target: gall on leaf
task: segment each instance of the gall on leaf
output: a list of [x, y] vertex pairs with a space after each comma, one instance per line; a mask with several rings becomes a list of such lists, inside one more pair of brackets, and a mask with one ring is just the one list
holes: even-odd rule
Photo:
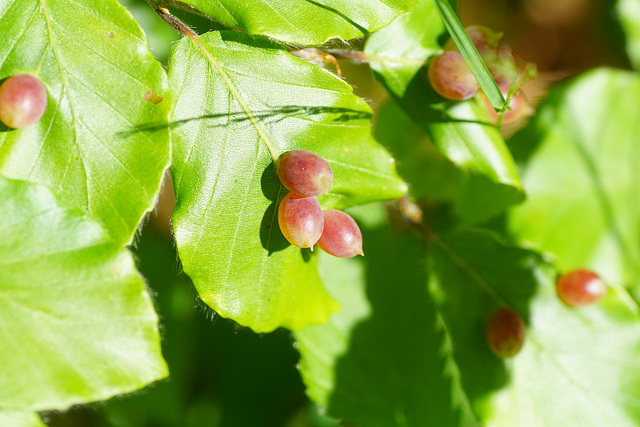
[[291, 192], [303, 196], [318, 196], [327, 192], [333, 186], [333, 174], [331, 169], [327, 162], [319, 156], [309, 151], [303, 150], [295, 150], [284, 153], [279, 160], [277, 174], [283, 185]]
[[486, 327], [486, 339], [490, 349], [497, 356], [501, 358], [511, 358], [518, 354], [523, 346], [525, 334], [525, 327], [524, 322], [520, 315], [514, 310], [507, 308], [499, 308], [492, 313], [487, 322]]
[[344, 212], [337, 210], [327, 210], [323, 212], [324, 218], [324, 229], [320, 238], [317, 243], [321, 249], [331, 255], [342, 258], [346, 258], [353, 257], [357, 255], [364, 255], [362, 248], [362, 234], [356, 222], [351, 216]]
[[595, 273], [589, 270], [583, 269], [576, 269], [560, 276], [557, 281], [556, 286], [556, 290], [559, 298], [566, 304], [572, 307], [577, 307], [589, 305], [595, 303], [603, 296], [606, 291], [606, 285], [602, 279]]
[[[509, 102], [509, 108], [504, 114], [502, 120], [502, 125], [508, 125], [517, 122], [522, 119], [533, 114], [533, 110], [527, 98], [519, 88]], [[482, 93], [481, 98], [491, 124], [496, 125], [499, 119], [499, 115], [490, 103], [486, 96]], [[503, 85], [499, 87], [506, 100], [509, 92], [509, 85]]]
[[[472, 25], [464, 28], [469, 38], [480, 54], [487, 50], [495, 50], [499, 47], [499, 42], [502, 37], [503, 33], [494, 31], [488, 27], [480, 25]], [[453, 39], [449, 39], [443, 48], [447, 51], [454, 50], [458, 50], [458, 49]]]
[[475, 95], [479, 90], [479, 86], [469, 67], [465, 61], [461, 53], [457, 51], [446, 51], [433, 59], [429, 65], [428, 72], [429, 81], [434, 90], [444, 98], [457, 101], [469, 99]]
[[313, 251], [313, 247], [320, 238], [322, 234], [324, 223], [322, 210], [316, 198], [300, 196], [289, 192], [283, 199], [278, 209], [278, 220], [281, 232], [288, 241], [295, 246], [302, 248], [309, 248]]
[[22, 129], [32, 125], [40, 119], [45, 111], [47, 103], [47, 94], [46, 89], [40, 79], [30, 74], [18, 74], [7, 79], [0, 87], [0, 121], [10, 128], [18, 129]]

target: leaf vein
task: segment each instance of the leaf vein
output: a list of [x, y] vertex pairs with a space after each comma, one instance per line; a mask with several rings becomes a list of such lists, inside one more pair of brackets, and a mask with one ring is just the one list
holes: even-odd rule
[[[1, 61], [0, 59], [0, 64], [4, 63], [5, 62], [7, 57], [11, 54], [25, 34], [27, 34], [27, 30], [29, 29], [34, 18], [37, 14], [39, 8], [35, 7], [33, 13], [29, 19], [27, 24], [22, 31], [18, 36], [15, 41], [15, 42], [7, 52], [7, 54]], [[2, 18], [1, 16], [0, 19]]]

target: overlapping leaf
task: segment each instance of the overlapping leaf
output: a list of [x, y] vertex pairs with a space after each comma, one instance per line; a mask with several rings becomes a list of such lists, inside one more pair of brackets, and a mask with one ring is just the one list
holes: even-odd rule
[[503, 206], [504, 202], [499, 192], [493, 191], [495, 184], [482, 175], [461, 168], [440, 152], [417, 124], [392, 100], [384, 105], [377, 120], [376, 137], [389, 148], [396, 159], [399, 173], [410, 185], [410, 192], [414, 197], [442, 203], [444, 218], [449, 219], [452, 213], [454, 217], [469, 220], [482, 217], [493, 211], [493, 206]]
[[422, 68], [428, 59], [440, 50], [438, 39], [444, 32], [444, 27], [430, 0], [423, 0], [411, 12], [399, 17], [389, 26], [377, 32], [368, 40], [365, 50], [378, 79], [385, 85], [396, 101], [430, 137], [437, 148], [460, 169], [457, 174], [461, 177], [459, 195], [454, 209], [463, 222], [470, 223], [485, 219], [522, 200], [523, 194], [513, 160], [498, 130], [489, 124], [484, 108], [478, 101], [452, 102], [444, 101], [430, 87]]
[[193, 8], [226, 25], [242, 29], [250, 34], [261, 34], [283, 41], [305, 45], [314, 45], [321, 44], [331, 38], [340, 38], [346, 40], [360, 37], [387, 25], [397, 16], [407, 10], [416, 0], [360, 0], [356, 2], [349, 0], [261, 0], [248, 3], [231, 0], [186, 0], [180, 1], [169, 0], [160, 2], [187, 9]]
[[169, 79], [175, 91], [176, 104], [171, 120], [174, 155], [172, 171], [178, 203], [173, 218], [179, 253], [186, 273], [190, 276], [204, 301], [221, 314], [259, 331], [269, 331], [281, 326], [299, 329], [310, 323], [325, 321], [338, 306], [324, 291], [317, 275], [314, 256], [288, 244], [278, 229], [276, 205], [286, 193], [277, 179], [268, 147], [275, 154], [294, 149], [310, 150], [327, 159], [334, 173], [334, 188], [319, 200], [324, 208], [347, 206], [402, 196], [407, 187], [395, 174], [392, 160], [370, 135], [370, 107], [352, 93], [352, 89], [327, 71], [291, 56], [279, 45], [263, 38], [254, 38], [234, 31], [203, 35], [203, 47], [186, 39], [177, 45], [170, 62]]
[[626, 46], [628, 55], [635, 69], [640, 71], [640, 1], [636, 0], [617, 0], [616, 8], [619, 20], [624, 30], [626, 38]]
[[612, 283], [634, 286], [640, 284], [640, 201], [637, 196], [640, 179], [640, 146], [638, 142], [637, 118], [640, 114], [640, 77], [635, 73], [602, 69], [589, 73], [551, 92], [548, 98], [531, 124], [513, 137], [510, 143], [526, 165], [523, 174], [524, 185], [529, 195], [526, 203], [514, 210], [510, 216], [510, 230], [515, 236], [557, 256], [558, 265], [564, 270], [579, 267], [592, 267]]
[[469, 425], [469, 418], [463, 418], [461, 409], [466, 403], [454, 379], [455, 369], [448, 357], [444, 334], [434, 304], [427, 291], [425, 266], [420, 241], [413, 235], [394, 239], [387, 225], [370, 229], [363, 225], [366, 257], [349, 260], [342, 260], [323, 256], [320, 260], [321, 277], [329, 290], [341, 303], [343, 310], [323, 325], [313, 325], [295, 334], [301, 356], [300, 368], [309, 396], [321, 405], [330, 415], [358, 425], [374, 427], [409, 426], [444, 426]]
[[38, 185], [0, 178], [0, 228], [2, 235], [0, 242], [0, 380], [0, 406], [3, 410], [12, 409], [36, 410], [63, 409], [77, 403], [99, 400], [141, 388], [168, 373], [161, 355], [156, 315], [143, 283], [136, 271], [130, 253], [109, 238], [98, 224], [80, 211], [61, 202], [47, 189]]
[[[584, 427], [610, 425], [635, 427], [640, 416], [640, 401], [636, 398], [640, 383], [640, 365], [637, 361], [640, 347], [640, 319], [637, 307], [623, 290], [612, 289], [597, 305], [575, 310], [562, 304], [555, 294], [553, 268], [534, 252], [502, 244], [486, 233], [475, 232], [443, 236], [439, 245], [430, 252], [430, 285], [453, 341], [454, 357], [460, 369], [463, 386], [481, 424], [493, 426], [534, 426], [579, 425]], [[485, 340], [484, 330], [486, 321], [492, 311], [503, 304], [518, 310], [527, 324], [525, 343], [521, 353], [509, 360], [499, 359], [490, 352]]]
[[434, 5], [432, 0], [419, 0], [411, 11], [400, 16], [384, 29], [371, 36], [367, 41], [364, 52], [371, 57], [371, 67], [393, 96], [401, 98], [409, 94], [409, 87], [415, 79], [419, 77], [420, 70], [430, 57], [438, 53], [441, 49], [438, 39], [446, 34], [444, 25]]
[[21, 0], [0, 2], [0, 80], [19, 73], [33, 73], [43, 81], [48, 93], [48, 105], [45, 114], [37, 124], [22, 130], [0, 129], [0, 172], [7, 176], [45, 184], [59, 192], [65, 200], [82, 209], [101, 221], [114, 239], [123, 243], [130, 240], [144, 212], [152, 207], [163, 173], [169, 162], [169, 146], [166, 122], [170, 101], [167, 97], [166, 79], [162, 69], [149, 52], [142, 31], [125, 9], [114, 0]]

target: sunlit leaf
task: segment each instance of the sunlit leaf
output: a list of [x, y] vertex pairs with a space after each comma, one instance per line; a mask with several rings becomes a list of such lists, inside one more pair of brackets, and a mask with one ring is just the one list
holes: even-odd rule
[[[450, 173], [459, 176], [461, 188], [456, 210], [463, 222], [470, 223], [480, 221], [499, 213], [507, 207], [522, 200], [523, 196], [514, 162], [498, 130], [490, 125], [483, 105], [475, 99], [462, 102], [444, 101], [429, 85], [423, 66], [429, 58], [440, 50], [438, 39], [444, 32], [444, 27], [431, 1], [423, 0], [416, 6], [415, 10], [396, 19], [392, 24], [377, 32], [368, 40], [365, 51], [377, 78], [384, 84], [400, 107], [428, 134], [436, 148], [458, 167], [458, 171]], [[423, 184], [411, 182], [418, 188]], [[392, 139], [389, 144], [397, 144]]]
[[407, 187], [395, 174], [393, 160], [373, 139], [370, 128], [371, 110], [363, 100], [353, 95], [351, 87], [323, 69], [291, 56], [279, 45], [264, 38], [254, 38], [240, 33], [224, 32], [204, 35], [202, 49], [187, 39], [178, 44], [172, 56], [169, 72], [171, 83], [176, 90], [176, 103], [171, 120], [174, 154], [172, 171], [178, 203], [174, 216], [174, 227], [180, 256], [185, 271], [193, 281], [202, 299], [219, 313], [257, 331], [269, 331], [281, 326], [297, 330], [311, 323], [324, 322], [338, 307], [323, 289], [317, 274], [315, 255], [287, 244], [279, 229], [276, 206], [286, 192], [277, 179], [271, 156], [293, 149], [308, 149], [326, 159], [334, 172], [334, 187], [319, 199], [324, 208], [343, 208], [376, 200], [401, 197]]
[[640, 179], [640, 150], [637, 121], [640, 114], [640, 76], [634, 73], [602, 69], [591, 72], [552, 91], [531, 124], [513, 137], [510, 143], [523, 162], [523, 182], [529, 196], [526, 202], [510, 214], [510, 230], [513, 235], [555, 255], [559, 266], [564, 270], [579, 267], [592, 267], [612, 283], [633, 286], [640, 284], [640, 202], [637, 196]]
[[280, 40], [305, 45], [314, 45], [321, 44], [332, 38], [340, 38], [346, 40], [360, 37], [385, 26], [411, 6], [415, 0], [360, 0], [356, 2], [349, 0], [325, 0], [321, 1], [309, 0], [260, 0], [247, 3], [234, 0], [185, 0], [161, 2], [190, 10], [192, 7], [215, 20], [231, 27], [239, 28], [250, 34], [261, 34]]
[[166, 122], [170, 101], [167, 97], [166, 78], [160, 65], [149, 52], [143, 33], [128, 12], [114, 0], [21, 0], [0, 2], [0, 80], [19, 73], [33, 73], [42, 80], [48, 92], [47, 110], [39, 123], [22, 130], [0, 129], [0, 172], [6, 176], [44, 184], [54, 189], [67, 201], [100, 220], [114, 239], [122, 243], [129, 242], [145, 211], [153, 206], [163, 173], [169, 162], [169, 146]]
[[42, 422], [37, 414], [33, 412], [21, 411], [0, 411], [0, 425], [10, 427], [47, 427]]
[[438, 53], [442, 49], [438, 40], [446, 34], [444, 25], [434, 5], [432, 0], [419, 0], [411, 11], [400, 16], [388, 26], [370, 37], [365, 46], [365, 53], [370, 60], [372, 69], [376, 72], [378, 78], [394, 96], [401, 98], [405, 96], [413, 80], [419, 78], [418, 74], [429, 58]]
[[429, 200], [441, 203], [446, 217], [450, 215], [470, 222], [490, 215], [504, 207], [503, 193], [495, 190], [495, 184], [480, 173], [470, 171], [460, 167], [436, 149], [434, 145], [421, 128], [417, 126], [395, 102], [390, 101], [383, 106], [377, 121], [376, 137], [389, 148], [396, 159], [399, 173], [410, 185], [410, 194], [419, 199], [425, 198]]
[[111, 240], [97, 223], [75, 208], [70, 208], [43, 186], [0, 178], [0, 228], [2, 235], [0, 242], [0, 380], [0, 407], [4, 409], [64, 409], [74, 404], [105, 399], [117, 394], [133, 391], [167, 375], [166, 366], [161, 356], [156, 314], [143, 282], [137, 274], [130, 253]]
[[[535, 252], [502, 244], [485, 232], [446, 235], [434, 245], [430, 258], [430, 285], [453, 341], [454, 358], [460, 369], [463, 386], [482, 425], [497, 426], [548, 426], [571, 425], [593, 427], [608, 425], [635, 427], [640, 415], [640, 401], [635, 397], [640, 386], [640, 365], [637, 361], [640, 344], [640, 318], [638, 308], [624, 291], [613, 288], [598, 304], [580, 309], [570, 308], [561, 303], [555, 292], [555, 270]], [[523, 350], [512, 359], [500, 359], [491, 353], [485, 340], [485, 324], [492, 311], [505, 304], [519, 312], [528, 326]]]

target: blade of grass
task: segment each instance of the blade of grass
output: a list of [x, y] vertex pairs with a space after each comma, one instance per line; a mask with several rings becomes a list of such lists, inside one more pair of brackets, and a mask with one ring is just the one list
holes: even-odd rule
[[469, 66], [473, 74], [493, 107], [500, 112], [506, 108], [505, 100], [496, 83], [489, 72], [480, 55], [466, 33], [462, 24], [450, 4], [447, 0], [433, 0], [436, 8], [448, 32], [453, 39], [463, 57]]

